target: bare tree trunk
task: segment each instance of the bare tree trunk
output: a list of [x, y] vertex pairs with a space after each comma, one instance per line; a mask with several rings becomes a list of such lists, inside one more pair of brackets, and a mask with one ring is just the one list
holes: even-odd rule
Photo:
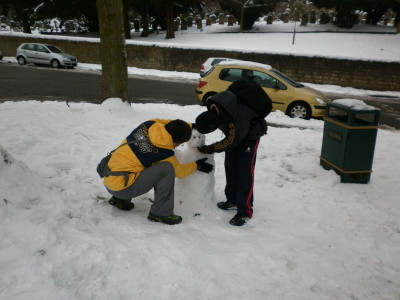
[[113, 97], [120, 98], [124, 101], [129, 101], [128, 88], [127, 55], [126, 46], [124, 36], [124, 26], [123, 5], [122, 0], [96, 0], [99, 21], [100, 33], [100, 53], [102, 68], [101, 97], [100, 103], [109, 98]]
[[123, 7], [124, 23], [124, 31], [125, 39], [130, 39], [131, 37], [130, 23], [128, 15], [128, 11], [126, 7]]
[[148, 9], [147, 5], [144, 7], [142, 7], [141, 12], [142, 21], [142, 25], [143, 31], [142, 29], [141, 37], [145, 37], [149, 36], [149, 22], [148, 13]]
[[23, 9], [22, 17], [23, 31], [24, 33], [28, 33], [31, 34], [31, 32], [29, 20], [28, 14], [26, 8], [24, 11]]
[[337, 8], [337, 25], [342, 28], [352, 28], [353, 26], [353, 14], [351, 9], [349, 8]]
[[175, 38], [174, 29], [174, 14], [173, 7], [168, 7], [167, 10], [167, 30], [166, 39], [168, 39]]
[[240, 23], [239, 33], [240, 31], [242, 34], [243, 30], [244, 14], [246, 0], [245, 2], [245, 0], [242, 0], [241, 7]]

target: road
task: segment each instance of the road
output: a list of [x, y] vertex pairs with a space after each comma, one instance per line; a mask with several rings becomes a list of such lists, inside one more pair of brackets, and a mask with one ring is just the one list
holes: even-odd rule
[[[15, 101], [31, 99], [43, 101], [48, 100], [58, 100], [74, 102], [83, 101], [96, 103], [100, 97], [101, 79], [100, 73], [96, 72], [83, 72], [78, 70], [62, 69], [54, 69], [47, 67], [39, 67], [27, 65], [23, 66], [12, 64], [0, 63], [0, 102], [9, 101]], [[171, 103], [183, 105], [196, 104], [194, 93], [196, 82], [172, 82], [164, 80], [155, 80], [135, 78], [130, 76], [128, 82], [130, 95], [133, 102], [146, 103]]]
[[[2, 62], [0, 64], [0, 102], [9, 101], [17, 101], [33, 99], [42, 101], [49, 100], [59, 100], [73, 102], [97, 102], [100, 97], [101, 78], [100, 73], [87, 71], [64, 69], [52, 69], [47, 67], [23, 66]], [[169, 103], [183, 105], [191, 105], [197, 103], [194, 94], [196, 82], [174, 81], [155, 79], [144, 79], [135, 77], [130, 75], [128, 81], [130, 95], [133, 102], [142, 103]], [[380, 124], [400, 129], [400, 99], [386, 96], [381, 96], [378, 91], [377, 94], [357, 98], [364, 101], [368, 104], [377, 107], [381, 109]], [[332, 100], [340, 98], [349, 98], [342, 94], [336, 93], [326, 93]]]

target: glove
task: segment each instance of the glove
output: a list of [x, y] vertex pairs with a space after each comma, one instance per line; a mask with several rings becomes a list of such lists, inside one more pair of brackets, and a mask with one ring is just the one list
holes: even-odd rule
[[213, 165], [205, 162], [207, 159], [208, 158], [203, 158], [201, 159], [196, 161], [197, 165], [197, 170], [198, 170], [205, 173], [211, 173], [209, 172], [213, 171], [214, 167]]
[[213, 145], [204, 145], [206, 146], [198, 147], [198, 149], [199, 151], [204, 154], [213, 154], [215, 151], [215, 149]]

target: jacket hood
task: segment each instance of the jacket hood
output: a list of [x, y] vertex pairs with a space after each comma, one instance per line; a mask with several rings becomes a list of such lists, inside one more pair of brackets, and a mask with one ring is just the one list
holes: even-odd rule
[[251, 116], [253, 118], [257, 116], [257, 114], [243, 104], [239, 102], [237, 96], [233, 93], [231, 91], [227, 90], [228, 91], [221, 92], [213, 96], [213, 100], [223, 107], [234, 120], [239, 119], [240, 119], [242, 114], [247, 114]]
[[238, 114], [238, 104], [237, 97], [230, 91], [225, 91], [217, 94], [212, 97], [211, 104], [213, 100], [214, 101], [216, 102], [224, 108], [233, 119], [236, 119]]
[[166, 149], [174, 149], [173, 141], [171, 136], [166, 130], [164, 125], [156, 122], [150, 127], [149, 131], [149, 135], [151, 143], [157, 147], [163, 148]]

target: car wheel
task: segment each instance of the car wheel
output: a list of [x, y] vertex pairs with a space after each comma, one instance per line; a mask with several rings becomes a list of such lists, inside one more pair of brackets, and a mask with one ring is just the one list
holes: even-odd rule
[[51, 67], [55, 68], [59, 68], [60, 66], [60, 62], [58, 60], [54, 59], [51, 61]]
[[203, 98], [203, 100], [202, 104], [205, 105], [207, 101], [213, 97], [216, 93], [212, 92], [211, 93], [207, 93]]
[[18, 64], [21, 65], [25, 65], [26, 63], [26, 59], [23, 57], [21, 56], [17, 58]]
[[292, 118], [298, 118], [307, 119], [307, 120], [311, 118], [311, 110], [310, 106], [307, 103], [303, 102], [293, 102], [289, 107], [286, 114]]

